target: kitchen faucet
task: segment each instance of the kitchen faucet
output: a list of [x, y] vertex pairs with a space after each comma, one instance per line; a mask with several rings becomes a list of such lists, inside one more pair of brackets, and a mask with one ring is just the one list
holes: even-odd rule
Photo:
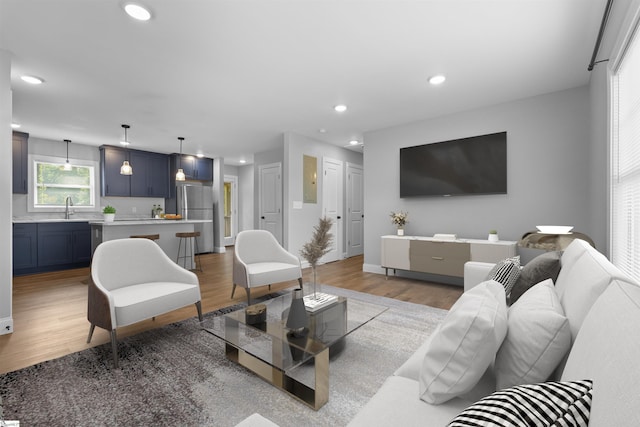
[[70, 215], [74, 214], [74, 212], [70, 212], [69, 207], [72, 206], [73, 206], [73, 202], [70, 196], [67, 196], [65, 200], [65, 219], [69, 219], [70, 217]]

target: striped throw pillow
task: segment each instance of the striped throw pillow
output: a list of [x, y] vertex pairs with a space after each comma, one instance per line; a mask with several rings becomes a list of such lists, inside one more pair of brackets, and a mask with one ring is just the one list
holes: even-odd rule
[[448, 427], [505, 427], [521, 426], [588, 427], [592, 398], [593, 380], [583, 380], [581, 381], [551, 382], [516, 386], [498, 391], [482, 399], [459, 414], [455, 419], [451, 421]]
[[507, 258], [498, 262], [491, 270], [487, 276], [487, 280], [494, 280], [502, 284], [505, 290], [506, 297], [508, 297], [520, 274], [520, 256], [514, 256], [516, 257]]

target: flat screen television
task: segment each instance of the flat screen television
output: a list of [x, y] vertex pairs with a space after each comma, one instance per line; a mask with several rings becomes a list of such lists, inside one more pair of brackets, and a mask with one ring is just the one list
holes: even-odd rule
[[471, 137], [404, 148], [400, 148], [400, 197], [472, 195], [489, 194], [507, 194], [507, 132], [500, 132], [492, 134]]

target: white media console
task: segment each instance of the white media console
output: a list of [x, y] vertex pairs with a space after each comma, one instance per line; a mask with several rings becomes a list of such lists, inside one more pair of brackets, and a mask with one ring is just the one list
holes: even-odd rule
[[464, 264], [468, 261], [497, 262], [505, 258], [516, 256], [516, 241], [492, 241], [476, 239], [450, 239], [444, 240], [432, 237], [387, 235], [382, 237], [381, 260], [381, 265], [385, 270], [385, 275], [388, 275], [388, 269], [399, 270], [403, 270], [451, 276], [464, 277]]

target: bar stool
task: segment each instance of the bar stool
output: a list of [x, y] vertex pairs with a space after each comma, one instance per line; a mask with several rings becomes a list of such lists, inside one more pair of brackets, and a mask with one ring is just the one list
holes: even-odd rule
[[[179, 260], [183, 258], [183, 268], [186, 268], [186, 260], [189, 259], [191, 264], [193, 258], [195, 258], [195, 265], [198, 270], [202, 272], [202, 268], [201, 263], [197, 241], [196, 237], [200, 237], [200, 232], [177, 232], [176, 235], [179, 239], [178, 255], [176, 261], [177, 264], [179, 264]], [[181, 255], [181, 249], [184, 240], [184, 255]], [[196, 254], [193, 253], [193, 247], [194, 245]], [[193, 245], [191, 240], [193, 238]]]
[[154, 241], [159, 239], [160, 235], [158, 234], [150, 234], [148, 235], [131, 235], [130, 238], [143, 238], [148, 239]]

